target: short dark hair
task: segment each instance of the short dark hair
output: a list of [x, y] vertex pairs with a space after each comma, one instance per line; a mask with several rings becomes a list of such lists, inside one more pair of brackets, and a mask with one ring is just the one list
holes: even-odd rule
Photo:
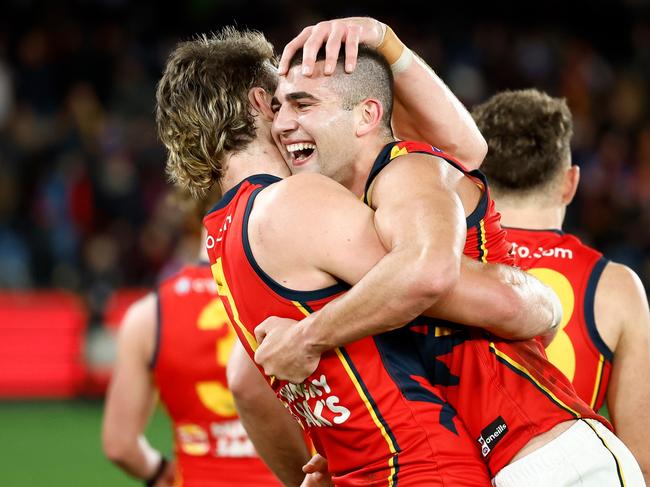
[[[381, 122], [383, 127], [392, 135], [391, 120], [393, 105], [393, 75], [390, 66], [384, 57], [375, 49], [361, 43], [358, 50], [357, 64], [355, 70], [351, 73], [346, 73], [343, 66], [344, 60], [345, 46], [341, 45], [336, 70], [333, 76], [334, 85], [341, 96], [344, 109], [349, 110], [365, 99], [370, 98], [377, 98], [381, 103], [384, 111]], [[290, 62], [290, 67], [302, 64], [302, 53], [300, 49]], [[325, 60], [325, 47], [319, 50], [316, 59], [318, 61]]]
[[554, 98], [535, 89], [507, 91], [496, 94], [486, 102], [473, 108], [472, 115], [488, 144], [488, 153], [481, 167], [488, 177], [491, 184], [497, 192], [513, 192], [522, 193], [544, 187], [553, 181], [570, 156], [570, 142], [573, 132], [572, 116], [564, 98]]

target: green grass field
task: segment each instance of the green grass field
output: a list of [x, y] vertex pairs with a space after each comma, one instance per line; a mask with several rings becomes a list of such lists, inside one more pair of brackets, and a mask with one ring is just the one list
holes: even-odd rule
[[[142, 482], [132, 479], [111, 464], [102, 454], [100, 434], [103, 403], [99, 401], [76, 401], [0, 402], [0, 486], [5, 487], [34, 487], [38, 486], [57, 487], [130, 487], [141, 486]], [[167, 454], [171, 452], [172, 436], [168, 419], [162, 410], [158, 408], [146, 433], [152, 444]]]
[[[0, 487], [34, 487], [38, 486], [57, 487], [140, 487], [142, 483], [129, 477], [106, 460], [101, 451], [100, 432], [103, 403], [97, 400], [93, 401], [69, 401], [13, 402], [0, 402]], [[166, 454], [170, 454], [172, 447], [172, 437], [169, 421], [162, 409], [158, 408], [148, 428], [147, 435], [151, 443]]]

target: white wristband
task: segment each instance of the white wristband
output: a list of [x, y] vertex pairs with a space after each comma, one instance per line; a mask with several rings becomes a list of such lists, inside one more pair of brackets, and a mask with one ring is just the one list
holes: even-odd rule
[[402, 52], [397, 60], [390, 66], [392, 71], [393, 75], [400, 73], [408, 68], [411, 64], [413, 60], [413, 53], [409, 48], [405, 46]]

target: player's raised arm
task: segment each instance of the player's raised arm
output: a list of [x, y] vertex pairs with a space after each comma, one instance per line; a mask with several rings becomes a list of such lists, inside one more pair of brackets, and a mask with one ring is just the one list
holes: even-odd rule
[[647, 407], [650, 402], [650, 338], [650, 315], [646, 293], [638, 276], [629, 268], [621, 264], [609, 263], [605, 268], [598, 284], [595, 297], [595, 308], [596, 324], [602, 336], [615, 351], [607, 397], [607, 404], [616, 433], [634, 454], [643, 472], [646, 483], [650, 484], [650, 446], [646, 433], [650, 427], [650, 417], [647, 413]]
[[172, 486], [174, 478], [173, 467], [165, 461], [163, 456], [149, 444], [143, 434], [155, 404], [156, 396], [149, 365], [153, 350], [156, 318], [156, 296], [151, 294], [132, 305], [129, 309], [122, 323], [119, 333], [116, 365], [106, 399], [103, 421], [102, 436], [103, 449], [108, 458], [130, 475], [146, 481], [154, 481], [156, 486]]
[[303, 74], [312, 74], [318, 51], [324, 46], [326, 50], [325, 74], [333, 73], [342, 44], [345, 43], [345, 68], [348, 73], [355, 69], [359, 42], [378, 49], [390, 63], [394, 75], [395, 87], [393, 115], [393, 127], [397, 138], [427, 141], [454, 156], [469, 169], [478, 168], [487, 152], [487, 145], [470, 114], [463, 105], [433, 70], [420, 58], [401, 42], [389, 26], [371, 18], [363, 17], [352, 17], [321, 22], [306, 28], [285, 47], [279, 66], [280, 75], [286, 74], [291, 60], [298, 50], [303, 49]]

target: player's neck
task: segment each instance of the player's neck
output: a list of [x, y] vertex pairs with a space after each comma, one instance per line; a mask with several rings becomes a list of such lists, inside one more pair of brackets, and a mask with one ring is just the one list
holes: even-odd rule
[[359, 156], [355, 159], [353, 172], [352, 172], [348, 181], [339, 181], [357, 197], [361, 198], [365, 192], [365, 188], [370, 172], [377, 157], [386, 144], [393, 141], [395, 139], [383, 137], [373, 137], [371, 140], [370, 137], [364, 146], [363, 150], [359, 151]]
[[254, 141], [243, 151], [230, 155], [225, 162], [226, 172], [221, 181], [221, 188], [224, 193], [239, 183], [246, 178], [258, 174], [268, 174], [282, 178], [289, 176], [290, 172], [278, 151], [274, 143], [264, 139], [258, 140]]
[[561, 229], [565, 215], [566, 207], [562, 206], [551, 206], [527, 205], [520, 202], [516, 204], [506, 201], [497, 201], [496, 203], [497, 210], [501, 213], [501, 224], [506, 227], [529, 229], [533, 230], [554, 229]]

